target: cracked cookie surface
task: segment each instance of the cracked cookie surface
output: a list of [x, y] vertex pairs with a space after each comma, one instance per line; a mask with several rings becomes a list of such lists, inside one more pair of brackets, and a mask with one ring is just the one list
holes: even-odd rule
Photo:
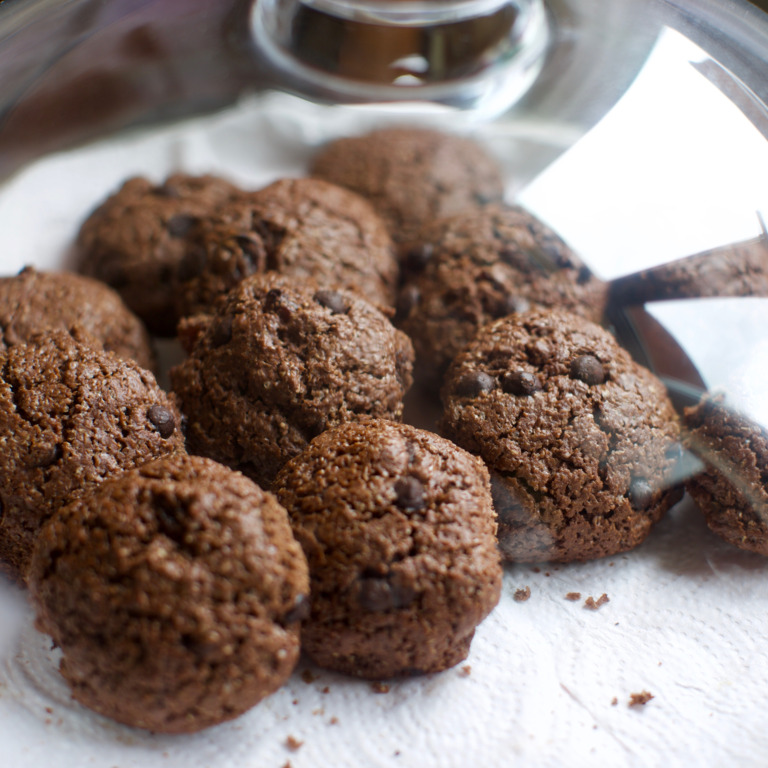
[[499, 541], [505, 559], [523, 562], [588, 560], [628, 550], [642, 542], [667, 509], [679, 499], [681, 493], [671, 478], [680, 455], [678, 418], [660, 380], [633, 361], [608, 332], [593, 323], [565, 312], [530, 310], [485, 325], [476, 338], [451, 364], [443, 390], [444, 411], [440, 426], [444, 434], [469, 451], [482, 457], [490, 469], [495, 509], [499, 517]]
[[311, 279], [325, 287], [352, 290], [374, 304], [386, 307], [394, 306], [398, 271], [392, 241], [383, 222], [366, 200], [351, 191], [319, 179], [305, 178], [287, 178], [278, 180], [221, 208], [217, 214], [201, 220], [190, 233], [187, 250], [176, 276], [174, 295], [178, 315], [182, 317], [209, 310], [215, 301], [247, 276], [266, 271], [275, 271], [298, 280]]
[[277, 476], [275, 491], [288, 511], [296, 536], [308, 557], [311, 582], [311, 612], [302, 629], [302, 648], [321, 666], [365, 678], [378, 678], [434, 672], [453, 666], [466, 657], [475, 628], [499, 600], [502, 575], [487, 471], [481, 461], [439, 436], [414, 427], [383, 420], [341, 425], [318, 436], [303, 453], [291, 460]]
[[170, 398], [158, 387], [152, 374], [131, 361], [124, 361], [62, 331], [52, 331], [35, 336], [30, 344], [19, 344], [0, 351], [0, 555], [0, 571], [18, 581], [24, 580], [34, 541], [41, 525], [54, 511], [112, 475], [164, 454], [185, 450], [179, 414]]
[[30, 582], [39, 630], [49, 633], [62, 652], [61, 671], [79, 702], [122, 723], [164, 733], [192, 732], [238, 716], [286, 682], [299, 657], [299, 621], [308, 608], [308, 577], [306, 560], [290, 529], [287, 514], [275, 498], [238, 473], [207, 459], [177, 453], [114, 477], [55, 514], [42, 530], [34, 553]]
[[180, 326], [190, 352], [188, 359], [171, 371], [171, 382], [187, 421], [187, 445], [189, 452], [207, 456], [241, 471], [268, 489], [279, 468], [326, 428], [347, 421], [370, 417], [401, 418], [404, 392], [410, 387], [413, 352], [410, 341], [376, 308], [353, 293], [328, 289], [269, 272], [244, 279], [209, 316], [197, 316]]

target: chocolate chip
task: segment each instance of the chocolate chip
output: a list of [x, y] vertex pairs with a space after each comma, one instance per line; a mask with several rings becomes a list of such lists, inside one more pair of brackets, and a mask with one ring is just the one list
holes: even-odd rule
[[359, 582], [359, 603], [364, 610], [372, 612], [379, 612], [388, 610], [394, 608], [394, 601], [390, 584], [386, 578], [378, 577], [362, 577]]
[[404, 511], [415, 511], [423, 509], [426, 505], [425, 496], [425, 490], [423, 485], [416, 477], [404, 477], [399, 479], [394, 483], [394, 488], [396, 495], [395, 503], [398, 508]]
[[167, 223], [166, 228], [170, 236], [175, 237], [184, 237], [189, 233], [197, 221], [197, 217], [187, 214], [179, 214], [172, 216]]
[[628, 498], [634, 510], [642, 510], [646, 509], [650, 506], [653, 496], [653, 489], [649, 482], [643, 478], [636, 478], [631, 481], [628, 493]]
[[405, 261], [405, 269], [409, 272], [422, 272], [425, 268], [432, 257], [434, 250], [432, 243], [426, 243], [415, 247], [408, 251]]
[[406, 285], [399, 293], [396, 310], [396, 315], [397, 319], [403, 319], [409, 316], [411, 312], [418, 304], [421, 298], [421, 291], [414, 285]]
[[298, 594], [295, 599], [293, 607], [289, 609], [283, 618], [283, 623], [289, 624], [304, 620], [310, 617], [310, 601], [307, 595]]
[[171, 411], [160, 405], [152, 405], [147, 412], [147, 417], [159, 432], [161, 438], [166, 439], [172, 435], [176, 426], [174, 417]]
[[397, 583], [397, 577], [373, 575], [375, 576], [362, 576], [359, 581], [359, 603], [363, 609], [372, 612], [378, 612], [405, 607], [414, 601], [416, 594], [413, 589]]
[[506, 393], [518, 396], [530, 396], [542, 389], [535, 375], [529, 372], [522, 370], [516, 370], [504, 373], [501, 379], [501, 384], [502, 390]]
[[497, 306], [495, 315], [498, 317], [505, 317], [509, 315], [527, 311], [530, 307], [530, 302], [523, 297], [512, 295], [506, 295], [501, 300]]
[[582, 285], [586, 284], [591, 280], [592, 276], [591, 270], [586, 266], [582, 266], [579, 270], [577, 276], [577, 284]]
[[491, 392], [495, 387], [496, 383], [494, 378], [485, 372], [479, 371], [466, 374], [460, 378], [455, 387], [454, 392], [457, 397], [476, 397], [483, 393]]
[[577, 357], [572, 360], [570, 367], [570, 375], [571, 377], [582, 381], [589, 385], [593, 385], [602, 384], [605, 380], [605, 372], [602, 364], [594, 355], [585, 354]]
[[3, 518], [5, 513], [5, 506], [3, 501], [1, 497], [0, 499], [0, 520], [1, 522]]
[[233, 321], [231, 316], [225, 316], [214, 324], [211, 334], [211, 344], [215, 347], [220, 347], [226, 344], [231, 340], [232, 336]]
[[320, 289], [313, 296], [314, 300], [324, 307], [330, 310], [332, 314], [343, 314], [350, 309], [344, 296], [338, 292], [330, 289]]

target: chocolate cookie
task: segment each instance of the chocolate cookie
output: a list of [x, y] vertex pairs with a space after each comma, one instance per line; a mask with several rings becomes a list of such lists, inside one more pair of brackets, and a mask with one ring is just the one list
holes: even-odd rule
[[443, 391], [444, 411], [440, 429], [457, 444], [482, 457], [490, 469], [495, 508], [499, 518], [499, 541], [505, 559], [522, 562], [587, 560], [626, 551], [640, 544], [667, 509], [682, 496], [672, 476], [680, 456], [678, 419], [661, 382], [631, 359], [606, 330], [577, 316], [558, 311], [532, 310], [487, 324], [450, 366]]
[[469, 138], [424, 128], [398, 127], [376, 130], [362, 136], [341, 138], [332, 142], [318, 152], [312, 161], [310, 169], [313, 175], [351, 189], [369, 200], [386, 222], [395, 241], [401, 246], [411, 242], [424, 224], [438, 218], [503, 199], [503, 181], [496, 162], [481, 145]]
[[477, 624], [493, 609], [499, 599], [502, 575], [487, 471], [480, 461], [436, 434], [381, 419], [362, 423], [348, 423], [323, 433], [281, 470], [275, 484], [277, 496], [288, 511], [296, 536], [308, 556], [311, 584], [311, 614], [302, 627], [302, 648], [319, 666], [369, 679], [441, 671], [465, 659]]
[[158, 387], [152, 374], [134, 363], [117, 358], [58, 330], [35, 336], [29, 344], [21, 343], [0, 351], [0, 499], [0, 571], [21, 582], [25, 577], [31, 551], [40, 526], [60, 507], [112, 475], [159, 456], [185, 449], [178, 412], [172, 402]]
[[705, 393], [698, 405], [685, 409], [683, 418], [686, 448], [704, 461], [704, 469], [686, 481], [686, 488], [703, 513], [711, 530], [726, 541], [740, 548], [768, 556], [768, 487], [766, 483], [766, 468], [768, 464], [768, 431], [730, 405], [722, 393]]
[[74, 273], [38, 271], [32, 267], [27, 267], [15, 276], [0, 278], [0, 345], [7, 346], [28, 341], [34, 333], [55, 328], [67, 330], [77, 325], [94, 337], [103, 348], [123, 358], [135, 360], [142, 367], [152, 370], [156, 362], [148, 334], [140, 320], [128, 310], [118, 294], [103, 283]]
[[320, 432], [341, 422], [369, 417], [401, 417], [403, 396], [410, 384], [413, 353], [410, 342], [372, 305], [351, 293], [297, 283], [294, 279], [272, 273], [245, 278], [218, 306], [216, 314], [182, 323], [181, 333], [190, 350], [190, 358], [171, 370], [171, 382], [188, 422], [187, 445], [189, 452], [213, 458], [241, 471], [267, 488], [280, 467]]
[[768, 243], [765, 237], [714, 249], [616, 279], [610, 285], [610, 305], [620, 306], [672, 299], [725, 296], [768, 296]]
[[301, 280], [312, 278], [321, 286], [354, 290], [372, 303], [386, 307], [394, 307], [398, 270], [391, 240], [384, 224], [366, 201], [352, 192], [318, 179], [281, 179], [223, 208], [218, 215], [201, 221], [190, 233], [188, 251], [181, 263], [174, 292], [178, 316], [183, 317], [208, 310], [216, 300], [248, 275], [270, 270]]
[[172, 282], [186, 248], [186, 236], [198, 217], [209, 215], [220, 205], [243, 193], [237, 187], [218, 177], [175, 174], [158, 186], [139, 176], [126, 181], [121, 188], [95, 209], [82, 224], [76, 241], [80, 272], [105, 282], [119, 293], [129, 308], [144, 321], [150, 331], [158, 335], [173, 336], [178, 319], [175, 308]]
[[61, 671], [79, 703], [127, 725], [168, 733], [192, 732], [238, 716], [285, 683], [299, 657], [299, 619], [309, 608], [307, 563], [293, 536], [285, 510], [274, 499], [245, 477], [207, 459], [178, 454], [118, 475], [55, 514], [40, 532], [29, 576], [39, 629], [49, 634], [62, 652]]
[[422, 231], [420, 244], [411, 251], [411, 261], [421, 262], [421, 272], [412, 269], [412, 277], [401, 290], [397, 323], [412, 339], [416, 353], [417, 368], [434, 376], [441, 374], [453, 358], [475, 335], [480, 327], [491, 320], [537, 305], [562, 309], [600, 323], [606, 301], [606, 288], [556, 234], [531, 214], [518, 206], [492, 206], [461, 213], [434, 223]]

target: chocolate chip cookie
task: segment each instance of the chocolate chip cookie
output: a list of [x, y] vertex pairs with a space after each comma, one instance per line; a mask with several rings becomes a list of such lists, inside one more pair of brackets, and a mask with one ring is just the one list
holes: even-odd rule
[[99, 281], [69, 272], [42, 272], [27, 266], [16, 275], [0, 278], [0, 345], [8, 346], [29, 340], [35, 332], [56, 328], [67, 330], [77, 325], [90, 334], [104, 350], [113, 352], [123, 358], [135, 360], [140, 366], [153, 370], [155, 358], [147, 331], [140, 320], [126, 307], [117, 293]]
[[596, 322], [602, 321], [607, 293], [605, 284], [597, 278], [558, 235], [522, 207], [493, 205], [477, 210], [464, 212], [434, 223], [422, 231], [420, 244], [411, 250], [411, 277], [404, 285], [400, 295], [397, 324], [412, 338], [416, 352], [417, 370], [433, 379], [444, 371], [451, 360], [475, 335], [480, 327], [491, 320], [538, 305], [563, 309]]
[[312, 160], [310, 170], [313, 175], [348, 188], [365, 197], [385, 220], [396, 243], [403, 247], [414, 239], [423, 225], [435, 219], [503, 199], [503, 182], [498, 165], [481, 144], [470, 138], [421, 127], [394, 127], [376, 130], [361, 136], [340, 138], [323, 147]]
[[643, 542], [654, 524], [682, 496], [673, 474], [681, 455], [677, 416], [660, 380], [633, 361], [606, 330], [582, 318], [563, 312], [538, 309], [512, 315], [486, 325], [450, 366], [443, 391], [444, 411], [440, 429], [457, 444], [482, 457], [490, 469], [494, 503], [499, 519], [499, 541], [505, 559], [522, 562], [587, 560], [626, 551]]
[[768, 464], [768, 431], [732, 406], [723, 393], [706, 393], [696, 406], [685, 409], [683, 420], [686, 447], [704, 462], [704, 469], [686, 481], [686, 488], [703, 513], [711, 530], [726, 541], [740, 548], [768, 556], [768, 488], [766, 484], [766, 468]]
[[29, 344], [21, 343], [0, 351], [0, 500], [0, 571], [21, 583], [25, 579], [30, 555], [40, 527], [57, 509], [114, 474], [170, 452], [185, 450], [179, 415], [172, 401], [161, 391], [151, 373], [132, 362], [120, 359], [58, 329], [33, 337]]
[[398, 272], [392, 241], [383, 222], [364, 199], [348, 190], [318, 179], [286, 177], [223, 207], [217, 215], [202, 220], [190, 233], [187, 250], [177, 273], [174, 294], [178, 316], [183, 317], [206, 311], [215, 301], [248, 275], [271, 270], [299, 279], [312, 278], [322, 286], [355, 291], [373, 303], [385, 307], [394, 307]]
[[174, 336], [178, 319], [174, 303], [173, 279], [186, 250], [186, 237], [198, 218], [211, 214], [217, 207], [242, 193], [239, 188], [223, 179], [211, 175], [197, 176], [175, 173], [159, 186], [142, 177], [131, 178], [95, 209], [81, 225], [76, 242], [80, 272], [103, 281], [119, 293], [129, 308], [142, 319], [151, 332], [163, 336]]
[[413, 352], [410, 342], [380, 311], [353, 293], [323, 288], [271, 272], [246, 278], [226, 296], [212, 316], [193, 318], [181, 325], [181, 335], [190, 350], [190, 357], [171, 371], [171, 383], [188, 422], [187, 445], [189, 452], [207, 456], [239, 470], [268, 488], [279, 468], [320, 432], [341, 422], [369, 417], [401, 418], [404, 392], [410, 387]]
[[768, 240], [761, 238], [714, 249], [616, 279], [610, 285], [611, 305], [618, 307], [655, 301], [690, 298], [726, 296], [768, 296]]
[[29, 580], [40, 630], [49, 634], [62, 652], [60, 668], [77, 701], [124, 724], [164, 733], [192, 732], [238, 716], [286, 682], [299, 657], [299, 620], [309, 609], [307, 564], [292, 534], [286, 513], [276, 500], [242, 475], [206, 459], [176, 453], [114, 477], [55, 514], [39, 534]]
[[296, 536], [308, 556], [311, 584], [311, 612], [302, 629], [302, 647], [318, 665], [360, 677], [380, 678], [441, 671], [465, 659], [476, 627], [499, 600], [502, 574], [487, 471], [480, 461], [436, 434], [386, 420], [373, 421], [343, 424], [320, 435], [281, 470], [274, 485], [279, 499], [288, 511]]

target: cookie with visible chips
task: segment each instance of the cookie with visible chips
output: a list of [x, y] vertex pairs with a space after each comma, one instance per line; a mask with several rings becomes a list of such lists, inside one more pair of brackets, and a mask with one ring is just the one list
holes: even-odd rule
[[60, 507], [115, 474], [152, 459], [184, 449], [181, 419], [173, 401], [159, 388], [152, 374], [131, 361], [122, 360], [93, 346], [91, 341], [57, 330], [34, 336], [31, 341], [0, 350], [0, 491], [0, 572], [21, 583], [25, 580], [31, 552], [41, 525]]
[[412, 344], [378, 309], [353, 293], [322, 288], [311, 282], [300, 283], [289, 277], [270, 272], [247, 277], [224, 298], [213, 315], [193, 317], [180, 325], [181, 337], [191, 353], [182, 364], [171, 370], [171, 383], [187, 422], [187, 445], [189, 452], [210, 457], [248, 475], [267, 489], [280, 467], [325, 429], [346, 421], [372, 417], [401, 418], [404, 394], [410, 385], [413, 356]]
[[681, 456], [678, 418], [662, 383], [651, 372], [637, 364], [606, 330], [578, 316], [551, 310], [530, 310], [489, 323], [451, 364], [442, 393], [444, 408], [440, 430], [459, 445], [484, 459], [490, 470], [495, 509], [499, 517], [499, 540], [504, 559], [521, 562], [589, 560], [629, 550], [641, 543], [658, 520], [682, 496], [675, 470]]
[[288, 511], [296, 537], [308, 556], [311, 584], [311, 611], [302, 628], [302, 648], [318, 665], [360, 677], [377, 679], [441, 671], [466, 658], [475, 629], [499, 600], [502, 574], [487, 470], [480, 460], [433, 433], [386, 420], [374, 420], [362, 423], [347, 423], [323, 433], [280, 471], [275, 484], [276, 495]]

